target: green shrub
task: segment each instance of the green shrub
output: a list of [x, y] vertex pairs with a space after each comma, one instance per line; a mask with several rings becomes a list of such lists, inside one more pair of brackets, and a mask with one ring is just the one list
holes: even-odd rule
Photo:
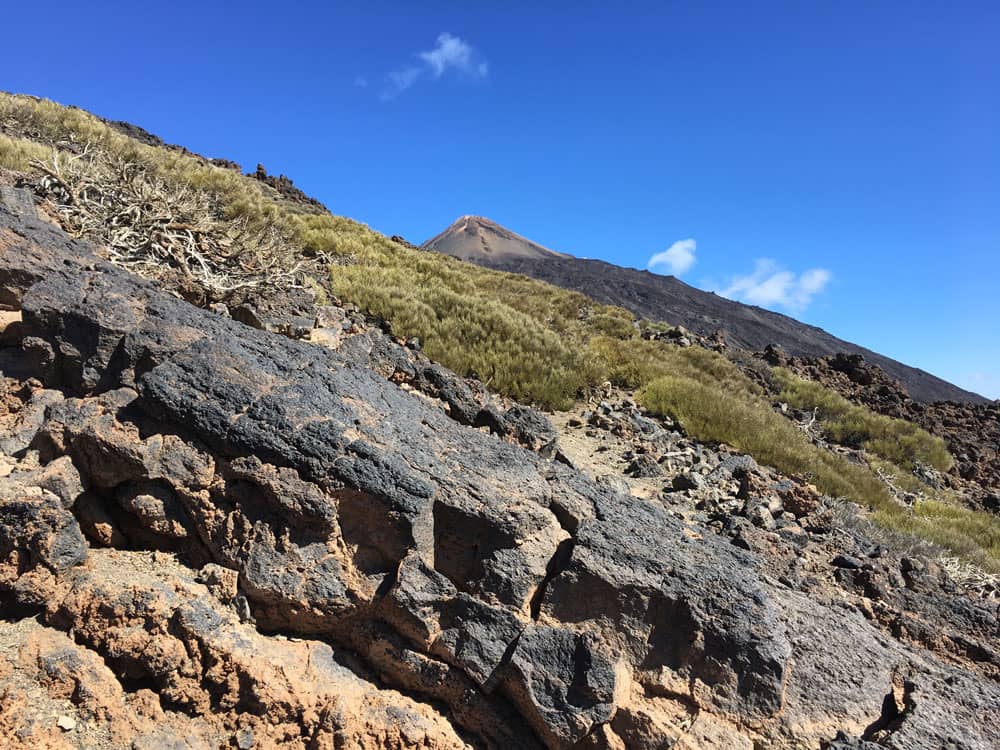
[[782, 368], [774, 368], [774, 379], [781, 389], [778, 398], [796, 408], [810, 410], [815, 409], [826, 434], [833, 442], [852, 447], [862, 448], [910, 470], [918, 460], [945, 472], [952, 467], [953, 460], [944, 441], [910, 422], [877, 414], [862, 406], [850, 402], [838, 394], [816, 382], [803, 379]]
[[881, 510], [873, 515], [873, 520], [880, 525], [910, 534], [933, 543], [975, 563], [989, 572], [1000, 572], [1000, 519], [992, 514], [975, 511], [949, 503], [933, 500], [924, 500], [916, 503], [912, 513], [887, 510]]
[[752, 455], [760, 462], [773, 466], [783, 473], [807, 476], [824, 492], [833, 496], [847, 497], [875, 508], [890, 506], [893, 501], [886, 487], [866, 468], [850, 463], [841, 457], [814, 446], [805, 434], [793, 424], [772, 409], [762, 397], [736, 394], [718, 386], [708, 385], [692, 377], [667, 376], [654, 381], [640, 391], [638, 397], [641, 404], [652, 412], [678, 419], [688, 432], [702, 440], [725, 443]]
[[27, 171], [32, 160], [43, 160], [51, 155], [51, 150], [35, 142], [18, 138], [10, 138], [0, 133], [0, 166], [16, 171]]

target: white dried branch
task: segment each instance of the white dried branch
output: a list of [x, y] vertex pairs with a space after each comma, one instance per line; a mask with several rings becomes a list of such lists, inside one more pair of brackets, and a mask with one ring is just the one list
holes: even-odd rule
[[[203, 290], [206, 302], [227, 301], [235, 292], [266, 287], [284, 288], [301, 286], [304, 267], [285, 236], [273, 225], [253, 226], [247, 218], [225, 220], [221, 207], [207, 194], [184, 185], [168, 184], [142, 165], [87, 146], [69, 158], [55, 151], [50, 162], [32, 162], [39, 175], [33, 186], [37, 193], [51, 200], [64, 227], [73, 235], [85, 237], [105, 246], [109, 260], [147, 277], [162, 278], [171, 270]], [[319, 256], [311, 262], [317, 267], [330, 259]]]

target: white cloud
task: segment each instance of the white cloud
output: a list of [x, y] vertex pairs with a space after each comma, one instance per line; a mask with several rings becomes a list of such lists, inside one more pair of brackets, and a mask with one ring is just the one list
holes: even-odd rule
[[435, 77], [440, 77], [449, 67], [466, 72], [475, 71], [478, 75], [483, 75], [479, 65], [473, 65], [473, 49], [464, 41], [446, 32], [442, 32], [437, 39], [437, 46], [432, 50], [420, 53], [420, 58], [429, 66]]
[[765, 307], [782, 307], [794, 312], [802, 312], [817, 294], [821, 293], [831, 278], [830, 272], [822, 268], [809, 269], [799, 274], [783, 269], [771, 259], [757, 259], [753, 273], [733, 278], [727, 287], [718, 291], [722, 296]]
[[417, 67], [409, 67], [396, 71], [390, 72], [387, 76], [387, 86], [380, 96], [381, 99], [388, 100], [393, 98], [412, 86], [417, 80], [421, 74], [422, 69]]
[[386, 85], [379, 97], [384, 100], [391, 100], [415, 84], [424, 74], [436, 80], [451, 71], [473, 78], [486, 78], [489, 73], [488, 63], [480, 58], [472, 46], [462, 39], [447, 32], [442, 32], [437, 38], [435, 47], [428, 51], [420, 52], [415, 56], [421, 61], [419, 65], [412, 65], [390, 72], [386, 77]]
[[363, 76], [357, 76], [354, 80], [354, 86], [361, 88], [366, 88], [368, 85], [368, 80]]
[[665, 270], [674, 275], [682, 274], [691, 268], [695, 262], [696, 241], [692, 239], [683, 239], [675, 242], [666, 250], [651, 256], [647, 264], [648, 269], [656, 271]]

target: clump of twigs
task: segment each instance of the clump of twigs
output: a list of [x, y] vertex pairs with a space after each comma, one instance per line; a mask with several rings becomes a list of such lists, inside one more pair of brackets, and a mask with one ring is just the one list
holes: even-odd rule
[[897, 483], [897, 479], [895, 475], [887, 472], [879, 467], [874, 467], [874, 472], [889, 490], [894, 500], [905, 507], [912, 508], [917, 501], [925, 496], [923, 493], [918, 494], [905, 490]]
[[941, 557], [939, 562], [952, 581], [960, 588], [975, 597], [990, 600], [1000, 600], [1000, 575], [992, 574], [985, 572], [978, 567], [962, 560], [957, 557]]
[[164, 181], [140, 163], [99, 149], [86, 147], [78, 154], [54, 151], [50, 160], [30, 162], [37, 175], [28, 182], [38, 195], [51, 201], [62, 225], [72, 235], [86, 238], [105, 247], [110, 261], [145, 277], [161, 280], [201, 304], [230, 301], [260, 287], [283, 288], [302, 285], [302, 262], [293, 262], [289, 239], [269, 222], [252, 223], [248, 217], [226, 220], [222, 208], [209, 192]]

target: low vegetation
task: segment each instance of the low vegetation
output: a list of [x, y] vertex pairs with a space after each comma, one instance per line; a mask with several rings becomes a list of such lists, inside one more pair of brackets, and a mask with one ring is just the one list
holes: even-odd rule
[[[0, 94], [0, 167], [32, 174], [61, 206], [60, 215], [69, 229], [109, 246], [120, 262], [146, 262], [149, 276], [163, 266], [182, 270], [204, 289], [204, 302], [225, 297], [240, 279], [236, 269], [247, 264], [263, 284], [299, 283], [357, 304], [391, 323], [397, 335], [420, 338], [428, 355], [458, 372], [477, 376], [495, 390], [546, 408], [560, 408], [607, 381], [639, 390], [642, 403], [652, 411], [677, 417], [695, 439], [729, 443], [786, 473], [807, 475], [827, 493], [852, 499], [876, 510], [876, 518], [888, 527], [908, 530], [972, 559], [994, 561], [999, 558], [997, 520], [932, 500], [920, 501], [912, 512], [894, 502], [885, 484], [869, 469], [813, 445], [801, 430], [773, 410], [761, 390], [724, 357], [698, 347], [683, 348], [641, 338], [640, 329], [660, 330], [664, 325], [653, 322], [635, 324], [630, 313], [525, 277], [497, 272], [400, 245], [358, 223], [284, 198], [278, 191], [235, 170], [181, 150], [143, 145], [83, 111], [28, 97]], [[824, 429], [898, 464], [921, 460], [942, 469], [949, 459], [926, 434], [856, 413], [825, 392], [791, 382], [787, 400], [803, 407], [824, 409]], [[164, 223], [196, 227], [188, 232], [177, 229], [183, 242], [194, 242], [195, 252], [166, 252], [152, 259], [141, 255], [148, 243], [116, 239], [122, 216], [83, 210], [85, 184], [99, 171], [110, 183], [108, 193], [147, 190], [145, 211], [172, 211], [168, 198], [203, 215]], [[143, 231], [152, 234], [160, 224], [155, 215]], [[225, 242], [241, 250], [230, 257]], [[202, 245], [198, 232], [212, 240]]]
[[916, 502], [912, 512], [903, 512], [890, 508], [877, 510], [873, 517], [874, 523], [932, 542], [940, 547], [975, 563], [988, 572], [1000, 573], [1000, 520], [993, 514], [975, 511], [950, 503], [930, 499]]
[[788, 474], [797, 474], [808, 478], [822, 491], [833, 496], [850, 498], [874, 510], [873, 521], [888, 529], [911, 534], [974, 561], [988, 571], [1000, 571], [1000, 519], [991, 514], [971, 510], [943, 500], [945, 493], [933, 491], [906, 471], [886, 460], [872, 461], [882, 471], [902, 478], [901, 485], [922, 495], [910, 509], [898, 502], [887, 486], [869, 467], [853, 463], [834, 453], [815, 446], [803, 430], [771, 408], [767, 402], [751, 393], [730, 390], [727, 397], [721, 399], [719, 389], [688, 376], [669, 375], [656, 379], [638, 393], [639, 402], [652, 412], [678, 419], [690, 432], [701, 440], [727, 443]]
[[907, 469], [912, 469], [917, 461], [943, 471], [949, 470], [954, 462], [943, 440], [930, 434], [911, 422], [878, 414], [862, 406], [852, 403], [838, 394], [816, 382], [803, 379], [783, 368], [774, 368], [773, 379], [780, 388], [778, 399], [795, 408], [815, 411], [825, 433], [830, 440], [839, 444], [863, 449]]
[[885, 485], [868, 469], [814, 445], [803, 431], [775, 411], [765, 399], [749, 394], [729, 391], [723, 398], [718, 389], [692, 377], [669, 375], [655, 380], [638, 393], [639, 402], [652, 412], [678, 419], [688, 431], [703, 440], [726, 443], [786, 473], [800, 475], [810, 479], [825, 493], [860, 500], [875, 508], [888, 508], [896, 504]]
[[27, 171], [33, 162], [44, 159], [52, 152], [43, 146], [32, 141], [11, 138], [4, 136], [0, 132], [0, 165], [15, 171]]

